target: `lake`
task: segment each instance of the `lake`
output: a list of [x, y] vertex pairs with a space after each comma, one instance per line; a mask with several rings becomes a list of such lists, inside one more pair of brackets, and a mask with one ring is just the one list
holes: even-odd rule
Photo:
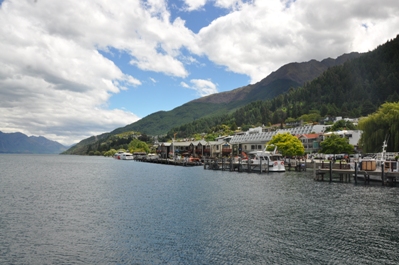
[[315, 182], [311, 171], [260, 174], [205, 170], [201, 167], [184, 167], [117, 160], [101, 157], [54, 155], [0, 155], [0, 264], [399, 264], [399, 188], [349, 183]]

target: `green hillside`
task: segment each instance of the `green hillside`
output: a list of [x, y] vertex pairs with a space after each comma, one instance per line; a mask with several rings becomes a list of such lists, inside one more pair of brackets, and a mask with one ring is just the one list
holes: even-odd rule
[[161, 111], [151, 114], [136, 122], [114, 130], [111, 134], [127, 131], [137, 131], [151, 135], [160, 135], [164, 134], [174, 127], [189, 123], [205, 117], [213, 117], [217, 115], [223, 115], [231, 113], [237, 109], [253, 101], [271, 99], [287, 91], [291, 88], [296, 88], [315, 78], [325, 71], [330, 67], [342, 64], [347, 61], [362, 56], [358, 53], [351, 53], [340, 56], [336, 59], [326, 59], [320, 62], [313, 60], [302, 63], [291, 63], [283, 66], [256, 84], [250, 85], [232, 90], [207, 96], [187, 103], [170, 111]]
[[278, 124], [284, 123], [286, 120], [297, 121], [301, 120], [317, 122], [322, 118], [330, 116], [356, 117], [365, 116], [374, 112], [382, 103], [399, 101], [399, 36], [374, 50], [356, 59], [351, 60], [342, 65], [332, 67], [317, 78], [301, 87], [296, 89], [291, 89], [286, 93], [277, 96], [270, 100], [252, 102], [228, 115], [216, 117], [200, 119], [194, 122], [173, 128], [168, 132], [167, 137], [177, 133], [178, 137], [187, 137], [196, 132], [211, 132], [218, 124], [227, 124], [231, 126], [236, 126]]
[[124, 127], [118, 128], [111, 132], [111, 134], [116, 134], [121, 133], [127, 131], [138, 131], [147, 134], [152, 135], [156, 135], [165, 134], [169, 128], [179, 125], [191, 122], [205, 116], [210, 115], [217, 115], [222, 114], [228, 112], [228, 106], [225, 104], [218, 104], [198, 102], [190, 102], [176, 108], [171, 111], [161, 111], [153, 113], [142, 119], [132, 124], [130, 124]]
[[[254, 125], [283, 123], [287, 120], [300, 120], [310, 113], [311, 120], [316, 121], [322, 117], [331, 116], [357, 117], [369, 114], [376, 110], [383, 102], [397, 100], [399, 92], [399, 64], [399, 52], [398, 37], [372, 51], [361, 55], [355, 53], [341, 56], [335, 60], [327, 59], [320, 62], [312, 61], [305, 63], [293, 63], [282, 67], [257, 84], [246, 86], [227, 92], [220, 93], [189, 102], [168, 112], [163, 111], [154, 113], [137, 122], [115, 130], [107, 136], [127, 131], [137, 131], [150, 135], [161, 135], [167, 133], [166, 137], [170, 139], [174, 133], [178, 133], [178, 137], [187, 137], [193, 134], [211, 131], [213, 127], [219, 124], [228, 124], [233, 127], [238, 126], [244, 127]], [[75, 154], [87, 154], [88, 147], [83, 147], [88, 138], [77, 145], [74, 150], [69, 149], [66, 153]], [[313, 80], [303, 81], [312, 76], [312, 68], [316, 73], [324, 69], [329, 69], [321, 73]], [[300, 82], [305, 85], [299, 87]], [[90, 137], [90, 141], [96, 140]], [[94, 142], [91, 146], [96, 146]]]

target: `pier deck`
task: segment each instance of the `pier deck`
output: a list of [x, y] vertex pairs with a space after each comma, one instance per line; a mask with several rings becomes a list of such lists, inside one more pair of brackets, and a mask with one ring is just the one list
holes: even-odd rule
[[169, 165], [182, 166], [201, 166], [204, 164], [200, 161], [196, 161], [184, 160], [177, 160], [160, 158], [152, 159], [146, 159], [142, 158], [144, 159], [134, 159], [134, 161], [152, 163]]
[[399, 180], [399, 172], [395, 171], [385, 171], [385, 167], [380, 170], [366, 171], [368, 170], [359, 170], [356, 162], [353, 169], [349, 167], [337, 169], [338, 168], [333, 168], [331, 162], [328, 168], [322, 168], [320, 167], [316, 168], [316, 163], [313, 164], [314, 174], [314, 180], [319, 181], [329, 180], [330, 182], [334, 181], [345, 182], [351, 182], [352, 178], [355, 183], [363, 181], [365, 184], [369, 184], [371, 182], [380, 182], [384, 185], [396, 186], [396, 184]]

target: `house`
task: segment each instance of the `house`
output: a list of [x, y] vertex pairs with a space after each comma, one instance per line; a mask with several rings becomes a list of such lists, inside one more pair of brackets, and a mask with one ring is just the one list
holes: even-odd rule
[[341, 130], [343, 131], [329, 132], [324, 134], [324, 139], [332, 134], [336, 134], [343, 138], [344, 137], [348, 139], [349, 143], [350, 144], [354, 146], [356, 150], [358, 148], [358, 144], [361, 137], [362, 131], [360, 130]]
[[230, 156], [232, 153], [232, 146], [229, 142], [225, 141], [208, 141], [206, 144], [204, 151], [204, 155], [212, 157], [223, 157]]
[[201, 157], [206, 154], [206, 150], [207, 143], [204, 139], [200, 141], [174, 141], [171, 143], [169, 142], [160, 144], [157, 150], [157, 153], [163, 158], [178, 156], [178, 155], [183, 156], [196, 156]]
[[172, 154], [177, 155], [186, 156], [193, 155], [194, 153], [194, 146], [191, 141], [174, 141], [172, 144]]
[[159, 157], [162, 158], [167, 158], [169, 153], [171, 152], [172, 147], [172, 143], [164, 142], [166, 143], [159, 143], [156, 151]]
[[323, 134], [321, 133], [312, 133], [308, 134], [304, 134], [298, 135], [298, 138], [302, 143], [304, 147], [306, 153], [313, 153], [317, 152], [320, 148], [320, 144], [323, 140]]
[[230, 140], [230, 144], [232, 144], [233, 150], [233, 155], [238, 155], [242, 152], [248, 153], [249, 152], [259, 150], [264, 150], [265, 144], [271, 140], [273, 136], [279, 133], [289, 133], [293, 135], [299, 135], [315, 133], [323, 133], [326, 127], [323, 125], [308, 125], [306, 126], [298, 127], [286, 129], [280, 129], [273, 131], [266, 132], [262, 130], [251, 130], [242, 134], [236, 135]]
[[236, 135], [230, 140], [230, 143], [233, 147], [233, 155], [238, 155], [242, 153], [243, 152], [247, 153], [251, 151], [259, 150], [263, 150], [264, 148], [265, 143], [266, 143], [272, 139], [272, 137], [277, 133], [275, 132], [261, 132], [251, 133], [247, 132], [246, 134]]

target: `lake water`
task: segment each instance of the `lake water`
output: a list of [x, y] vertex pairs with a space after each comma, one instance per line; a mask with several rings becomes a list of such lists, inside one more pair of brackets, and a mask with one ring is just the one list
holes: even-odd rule
[[317, 182], [313, 180], [311, 171], [262, 174], [205, 170], [201, 167], [184, 167], [115, 160], [111, 158], [75, 156], [45, 155], [0, 155], [0, 264], [399, 264], [399, 188], [393, 188], [362, 184]]

